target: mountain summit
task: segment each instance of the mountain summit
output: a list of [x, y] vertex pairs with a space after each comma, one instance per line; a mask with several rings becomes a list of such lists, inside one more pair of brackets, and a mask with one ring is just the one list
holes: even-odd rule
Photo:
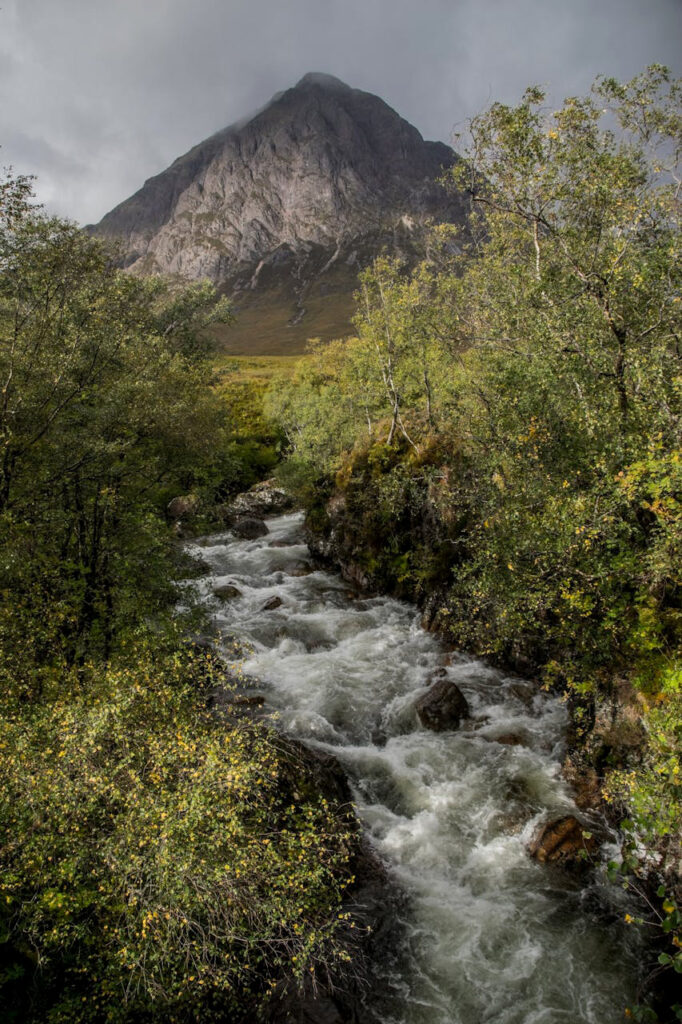
[[130, 270], [143, 274], [164, 273], [188, 279], [209, 278], [234, 298], [239, 321], [226, 340], [232, 351], [296, 351], [310, 335], [328, 337], [347, 333], [357, 272], [384, 248], [415, 259], [425, 224], [430, 220], [457, 221], [463, 216], [463, 200], [446, 194], [436, 180], [457, 158], [451, 148], [439, 142], [425, 142], [419, 132], [377, 96], [352, 88], [331, 75], [314, 72], [305, 75], [294, 87], [278, 94], [259, 112], [230, 126], [191, 149], [92, 227], [94, 233], [122, 239]]

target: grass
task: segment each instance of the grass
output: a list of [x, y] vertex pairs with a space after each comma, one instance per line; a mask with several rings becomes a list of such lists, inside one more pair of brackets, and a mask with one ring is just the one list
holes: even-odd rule
[[313, 281], [303, 299], [305, 314], [299, 322], [294, 322], [299, 311], [291, 281], [279, 279], [263, 290], [239, 293], [235, 299], [236, 323], [227, 327], [213, 328], [213, 335], [221, 351], [230, 356], [288, 356], [304, 354], [309, 338], [318, 337], [326, 341], [352, 334], [351, 318], [355, 310], [353, 295], [357, 287], [357, 269], [343, 266], [331, 269], [323, 278]]
[[221, 377], [237, 378], [246, 381], [269, 383], [273, 377], [287, 376], [291, 375], [297, 362], [303, 357], [299, 354], [279, 355], [237, 355], [221, 352], [214, 358], [214, 367]]

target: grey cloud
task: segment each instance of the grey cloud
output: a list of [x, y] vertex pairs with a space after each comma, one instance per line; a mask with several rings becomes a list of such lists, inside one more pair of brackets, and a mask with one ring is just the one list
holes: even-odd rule
[[599, 72], [627, 79], [652, 61], [667, 63], [681, 73], [682, 7], [680, 0], [145, 0], [5, 0], [0, 11], [0, 163], [12, 163], [17, 170], [39, 173], [39, 195], [53, 210], [84, 222], [96, 219], [196, 142], [262, 105], [274, 92], [290, 86], [309, 70], [327, 71], [358, 87], [378, 93], [429, 137], [449, 140], [453, 128], [495, 99], [513, 101], [530, 82], [544, 84], [553, 100], [585, 91]]

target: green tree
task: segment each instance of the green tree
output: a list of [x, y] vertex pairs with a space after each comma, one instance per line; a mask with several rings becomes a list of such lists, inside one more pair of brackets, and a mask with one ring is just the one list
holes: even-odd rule
[[336, 935], [346, 920], [340, 907], [355, 841], [352, 816], [331, 807], [311, 782], [300, 756], [263, 726], [209, 707], [216, 690], [232, 685], [227, 666], [182, 637], [189, 621], [174, 610], [178, 566], [164, 512], [169, 494], [203, 489], [209, 494], [229, 488], [231, 419], [214, 383], [205, 335], [213, 323], [230, 317], [229, 309], [206, 284], [181, 290], [159, 280], [142, 281], [117, 270], [114, 252], [68, 223], [47, 217], [31, 206], [30, 181], [8, 178], [0, 187], [0, 896], [0, 1017], [35, 1022], [245, 1019], [261, 1008], [279, 984], [312, 984], [346, 954]]
[[157, 506], [169, 487], [185, 489], [201, 477], [221, 446], [226, 425], [223, 407], [211, 389], [211, 369], [193, 341], [217, 318], [224, 320], [228, 312], [213, 290], [203, 285], [180, 292], [159, 281], [141, 281], [115, 270], [111, 251], [70, 224], [46, 217], [26, 204], [27, 183], [19, 180], [0, 194], [0, 541], [4, 555], [0, 586], [7, 600], [3, 610], [5, 627], [26, 634], [22, 608], [38, 623], [38, 646], [63, 651], [67, 659], [83, 658], [92, 642], [108, 652], [119, 620], [142, 613], [146, 594], [153, 606], [167, 587], [161, 552], [168, 539]]

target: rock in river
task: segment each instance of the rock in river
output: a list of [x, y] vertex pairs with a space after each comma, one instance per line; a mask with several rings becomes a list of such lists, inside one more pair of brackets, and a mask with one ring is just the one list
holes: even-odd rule
[[542, 826], [529, 847], [530, 855], [541, 863], [559, 863], [565, 866], [583, 864], [598, 847], [598, 841], [586, 826], [569, 814], [548, 822]]
[[214, 588], [213, 592], [216, 597], [223, 601], [228, 601], [242, 596], [241, 591], [235, 586], [230, 584], [226, 584]]
[[232, 527], [233, 533], [241, 539], [250, 540], [264, 536], [269, 532], [265, 523], [260, 519], [248, 517], [241, 517], [235, 521]]
[[419, 720], [426, 728], [436, 732], [458, 729], [461, 719], [469, 716], [469, 707], [465, 697], [455, 683], [448, 679], [440, 679], [416, 702], [415, 707]]

